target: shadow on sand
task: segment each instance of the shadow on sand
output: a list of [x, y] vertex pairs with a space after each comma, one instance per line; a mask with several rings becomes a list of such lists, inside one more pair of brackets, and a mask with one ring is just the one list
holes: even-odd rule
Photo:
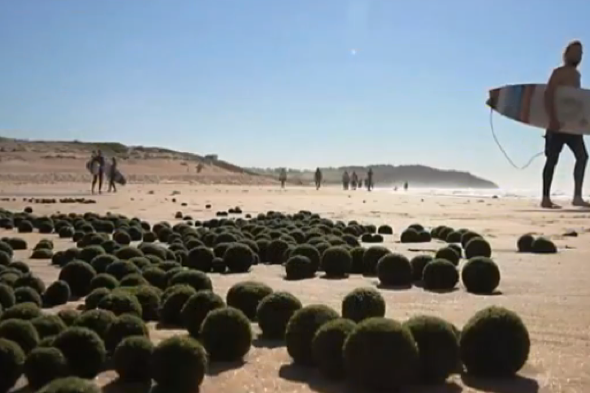
[[493, 393], [537, 393], [539, 390], [538, 382], [533, 379], [521, 376], [516, 376], [512, 378], [498, 378], [494, 379], [490, 378], [481, 378], [475, 377], [465, 374], [464, 373], [461, 377], [463, 383], [470, 388]]
[[[320, 375], [317, 369], [300, 366], [291, 363], [282, 365], [279, 370], [279, 377], [289, 381], [306, 384], [311, 390], [321, 393], [357, 393], [366, 391], [345, 380], [337, 382], [328, 380]], [[463, 391], [462, 387], [456, 383], [452, 382], [436, 385], [417, 385], [409, 386], [401, 390], [401, 392], [408, 393], [459, 393]], [[522, 393], [528, 393], [526, 390]]]
[[243, 367], [246, 363], [242, 360], [237, 361], [229, 362], [211, 362], [208, 369], [207, 374], [209, 376], [216, 376], [228, 371], [234, 370]]
[[284, 341], [285, 340], [275, 339], [269, 339], [259, 335], [253, 340], [252, 345], [257, 348], [263, 348], [272, 349], [276, 348], [283, 347], [286, 345]]
[[124, 382], [118, 379], [115, 379], [103, 387], [102, 390], [103, 393], [150, 393], [152, 384], [151, 381], [145, 382], [134, 382], [132, 383], [128, 382]]

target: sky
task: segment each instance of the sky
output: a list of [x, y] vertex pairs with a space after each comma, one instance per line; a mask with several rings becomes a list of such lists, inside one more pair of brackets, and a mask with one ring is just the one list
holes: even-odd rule
[[[159, 146], [202, 154], [218, 154], [220, 158], [242, 166], [313, 168], [323, 166], [386, 164], [422, 164], [444, 169], [464, 170], [495, 181], [503, 187], [539, 188], [543, 157], [523, 171], [512, 168], [493, 141], [486, 102], [488, 89], [514, 83], [545, 83], [552, 69], [560, 64], [563, 47], [572, 39], [590, 42], [590, 2], [575, 0], [415, 0], [29, 0], [0, 0], [0, 136], [34, 139], [112, 141], [135, 145]], [[494, 114], [494, 127], [501, 144], [517, 164], [525, 164], [531, 156], [543, 150], [543, 131]], [[565, 149], [555, 174], [555, 187], [571, 193], [573, 158]], [[590, 62], [582, 63], [580, 69], [584, 83]]]

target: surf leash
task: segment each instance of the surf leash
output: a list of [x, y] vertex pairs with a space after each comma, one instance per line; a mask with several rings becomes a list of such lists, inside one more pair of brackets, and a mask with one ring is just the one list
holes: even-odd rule
[[496, 144], [507, 160], [514, 168], [519, 170], [523, 170], [529, 167], [534, 161], [537, 158], [544, 154], [544, 152], [540, 152], [532, 156], [529, 160], [525, 165], [521, 167], [515, 164], [506, 152], [500, 143], [495, 132], [493, 121], [493, 109], [490, 108], [490, 118], [489, 118], [492, 135]]

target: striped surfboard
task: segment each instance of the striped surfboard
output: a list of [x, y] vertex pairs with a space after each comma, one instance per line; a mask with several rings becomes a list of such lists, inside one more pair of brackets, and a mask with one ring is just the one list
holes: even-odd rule
[[[544, 129], [548, 127], [548, 117], [545, 110], [544, 97], [546, 84], [521, 84], [517, 85], [508, 85], [490, 90], [487, 105], [502, 115], [519, 122]], [[560, 123], [562, 132], [573, 134], [590, 134], [590, 90], [582, 89], [566, 86], [561, 86], [556, 91], [555, 99], [557, 116]]]

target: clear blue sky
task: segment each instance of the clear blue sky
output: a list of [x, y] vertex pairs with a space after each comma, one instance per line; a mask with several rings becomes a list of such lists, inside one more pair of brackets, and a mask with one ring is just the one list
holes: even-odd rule
[[[36, 139], [76, 139], [162, 146], [204, 154], [213, 153], [238, 165], [306, 167], [349, 164], [420, 164], [470, 171], [508, 186], [538, 186], [542, 159], [523, 173], [510, 168], [492, 140], [485, 101], [488, 89], [510, 83], [545, 82], [552, 68], [560, 64], [562, 47], [572, 38], [590, 42], [590, 2], [575, 0], [416, 0], [0, 0], [0, 135]], [[542, 131], [495, 116], [495, 127], [504, 147], [521, 164], [543, 148]], [[555, 176], [557, 184], [569, 192], [572, 160], [566, 151]], [[582, 78], [589, 70], [587, 61], [581, 65]]]

